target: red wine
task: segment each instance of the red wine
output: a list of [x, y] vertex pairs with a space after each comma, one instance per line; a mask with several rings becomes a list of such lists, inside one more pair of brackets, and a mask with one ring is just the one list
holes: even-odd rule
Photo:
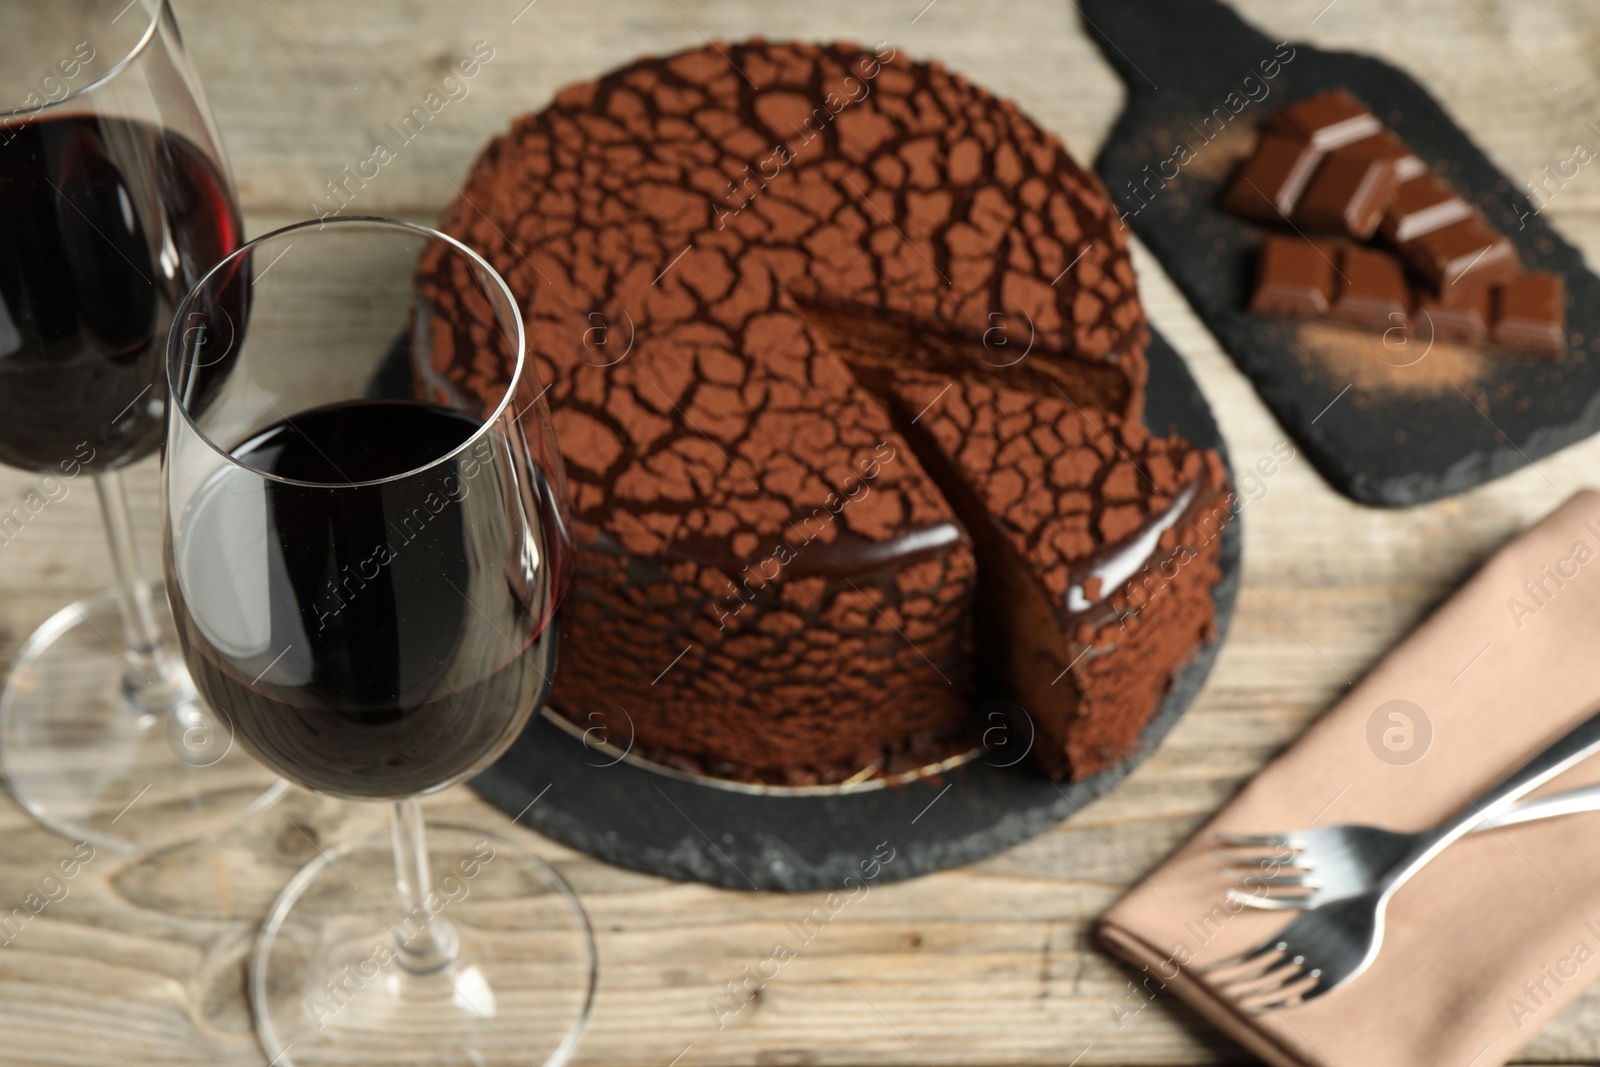
[[211, 265], [238, 247], [242, 228], [228, 183], [209, 156], [190, 140], [146, 123], [84, 114], [0, 126], [0, 463], [32, 470], [52, 469], [75, 456], [91, 469], [109, 469], [153, 453], [162, 439], [164, 401], [164, 346], [175, 304]]
[[241, 467], [221, 468], [191, 498], [168, 547], [175, 610], [191, 671], [208, 701], [229, 716], [238, 740], [269, 768], [307, 787], [348, 798], [402, 797], [440, 787], [481, 769], [503, 752], [547, 693], [557, 657], [552, 605], [558, 603], [567, 560], [539, 507], [549, 489], [537, 471], [507, 476], [507, 443], [494, 428], [450, 459], [414, 473], [467, 442], [481, 423], [450, 410], [415, 401], [374, 400], [340, 404], [305, 412], [254, 435], [231, 451]]

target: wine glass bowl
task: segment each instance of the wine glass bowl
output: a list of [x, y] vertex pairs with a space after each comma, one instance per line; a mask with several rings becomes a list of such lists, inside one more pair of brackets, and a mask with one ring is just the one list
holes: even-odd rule
[[[559, 608], [571, 576], [572, 543], [561, 463], [512, 294], [485, 261], [457, 241], [410, 223], [352, 217], [300, 224], [252, 241], [214, 268], [178, 307], [169, 341], [165, 508], [167, 580], [186, 660], [201, 691], [232, 722], [238, 743], [285, 779], [333, 796], [393, 802], [392, 833], [324, 854], [286, 889], [268, 918], [252, 970], [252, 995], [262, 1044], [281, 1063], [423, 1062], [436, 1046], [444, 1063], [468, 1047], [480, 1062], [556, 1062], [568, 1055], [587, 1014], [594, 979], [593, 946], [581, 908], [557, 874], [509, 839], [453, 828], [428, 852], [417, 798], [478, 772], [507, 748], [547, 696], [556, 659]], [[434, 307], [437, 299], [465, 299], [481, 312], [471, 343], [511, 372], [499, 394], [485, 399], [435, 387], [411, 370], [455, 338]], [[362, 976], [360, 998], [337, 993], [346, 972]], [[384, 862], [394, 862], [398, 897], [382, 891]]]
[[44, 471], [72, 458], [91, 471], [115, 469], [154, 453], [162, 438], [164, 342], [173, 306], [206, 269], [242, 243], [241, 221], [220, 143], [164, 2], [111, 3], [81, 2], [20, 6], [7, 12], [8, 31], [0, 37], [0, 315], [0, 464]]
[[[385, 372], [395, 356], [393, 325], [410, 323], [407, 341], [428, 348], [426, 305], [408, 306], [409, 278], [358, 281], [349, 274], [362, 249], [377, 244], [393, 263], [414, 265], [439, 238], [359, 218], [318, 231], [314, 254], [293, 258], [309, 239], [303, 230], [268, 237], [218, 269], [192, 293], [177, 321], [173, 431], [169, 444], [170, 498], [169, 583], [192, 673], [209, 699], [228, 714], [242, 743], [268, 767], [310, 789], [350, 798], [403, 798], [439, 789], [485, 767], [509, 745], [547, 693], [557, 645], [553, 615], [568, 578], [570, 553], [562, 497], [544, 472], [557, 469], [553, 449], [532, 444], [519, 414], [534, 400], [522, 385], [488, 406], [469, 396], [447, 405], [418, 399], [410, 378]], [[507, 298], [486, 347], [512, 366], [522, 340], [515, 306]], [[239, 286], [251, 288], [250, 322], [216, 342], [211, 328], [192, 326], [240, 303]], [[337, 357], [324, 352], [330, 324], [341, 332]], [[221, 361], [225, 375], [205, 381]]]

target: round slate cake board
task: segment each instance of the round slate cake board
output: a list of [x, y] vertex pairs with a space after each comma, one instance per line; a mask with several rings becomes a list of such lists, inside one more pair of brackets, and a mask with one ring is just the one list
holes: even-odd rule
[[[1239, 579], [1241, 539], [1237, 516], [1224, 530], [1221, 546], [1222, 580], [1214, 591], [1218, 639], [1198, 650], [1142, 733], [1137, 754], [1120, 766], [1076, 783], [1052, 783], [1030, 764], [1023, 739], [981, 748], [973, 762], [911, 784], [822, 795], [773, 795], [738, 791], [640, 767], [591, 746], [539, 715], [501, 759], [470, 784], [480, 795], [522, 823], [555, 840], [619, 866], [679, 880], [695, 880], [733, 889], [794, 891], [839, 889], [885, 843], [895, 851], [875, 880], [896, 881], [974, 862], [1037, 835], [1099, 797], [1155, 748], [1193, 701], [1212, 667], [1233, 612]], [[1161, 336], [1152, 332], [1146, 425], [1161, 435], [1172, 429], [1197, 445], [1226, 451], [1211, 412], [1184, 364]]]

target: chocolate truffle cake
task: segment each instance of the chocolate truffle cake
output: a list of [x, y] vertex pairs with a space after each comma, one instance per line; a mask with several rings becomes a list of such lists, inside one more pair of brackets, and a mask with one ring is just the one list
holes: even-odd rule
[[1112, 767], [1127, 757], [1174, 675], [1215, 626], [1211, 590], [1220, 578], [1218, 533], [1229, 514], [1221, 459], [1176, 438], [1156, 439], [1141, 424], [1079, 407], [1058, 397], [1033, 395], [978, 380], [902, 372], [890, 387], [904, 431], [974, 539], [980, 567], [976, 612], [979, 656], [1000, 670], [1031, 720], [1035, 759], [1053, 774], [1079, 777]]
[[[517, 294], [568, 469], [580, 555], [552, 706], [575, 723], [658, 760], [713, 775], [796, 784], [838, 781], [930, 761], [962, 744], [973, 695], [972, 619], [979, 573], [967, 527], [895, 427], [882, 393], [898, 367], [953, 372], [972, 362], [1019, 389], [1058, 392], [1084, 408], [1135, 418], [1144, 398], [1146, 326], [1123, 236], [1103, 187], [1018, 110], [935, 64], [912, 64], [891, 49], [752, 42], [642, 60], [593, 82], [572, 86], [486, 147], [442, 227], [484, 254]], [[492, 392], [508, 369], [482, 342], [481, 314], [426, 260], [422, 277], [437, 295], [437, 341], [416, 376], [426, 392]], [[984, 359], [999, 329], [1025, 360]]]

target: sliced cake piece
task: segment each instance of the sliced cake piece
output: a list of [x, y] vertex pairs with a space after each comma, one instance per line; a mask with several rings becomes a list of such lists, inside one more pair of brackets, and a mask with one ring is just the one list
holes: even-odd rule
[[1114, 766], [1129, 755], [1180, 669], [1216, 626], [1211, 590], [1219, 580], [1220, 531], [1231, 516], [1231, 499], [1221, 458], [1175, 437], [1155, 438], [1141, 424], [1080, 407], [1065, 398], [1011, 389], [973, 375], [951, 377], [908, 370], [895, 377], [887, 390], [898, 424], [974, 539], [979, 569], [976, 626], [980, 672], [997, 675], [1028, 714], [1035, 741], [1031, 752], [1047, 774], [1077, 780]]

